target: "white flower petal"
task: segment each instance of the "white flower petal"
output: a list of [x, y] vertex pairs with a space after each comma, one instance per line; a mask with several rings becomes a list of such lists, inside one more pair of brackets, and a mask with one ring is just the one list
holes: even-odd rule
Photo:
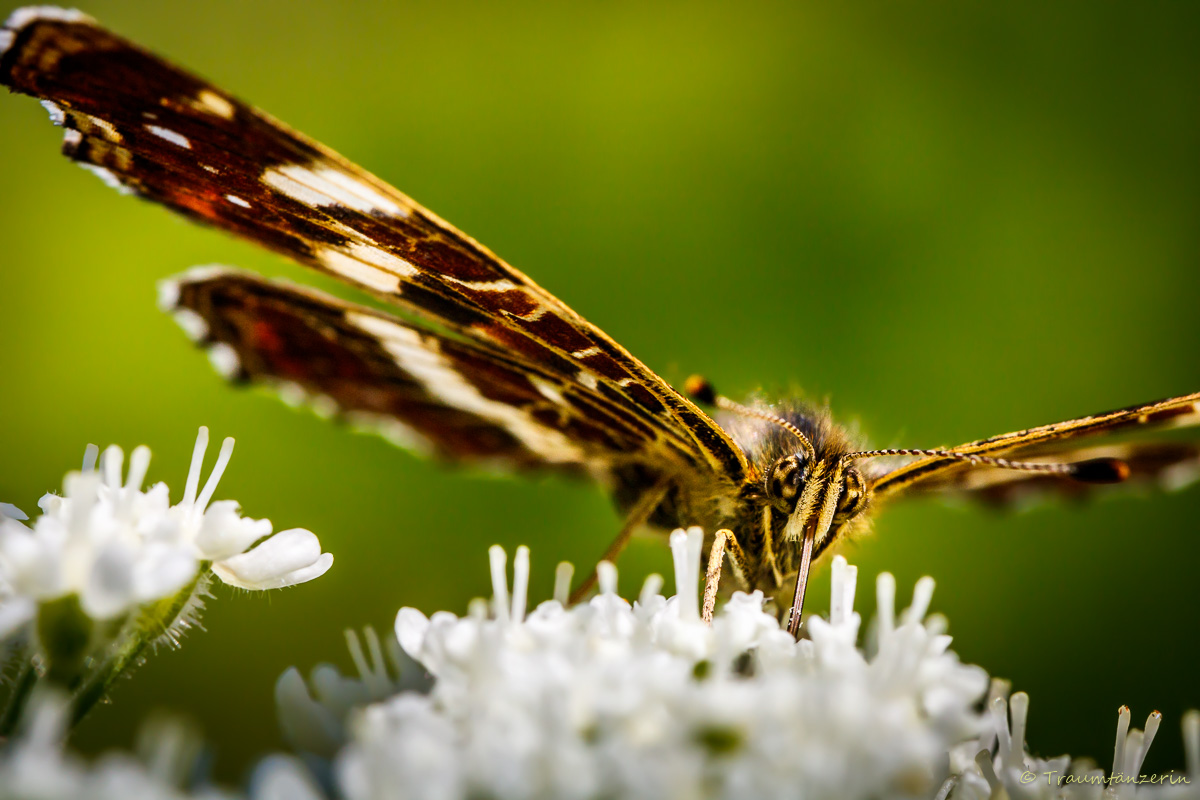
[[32, 598], [17, 596], [8, 598], [0, 598], [0, 641], [2, 641], [19, 629], [32, 619], [36, 611], [37, 605]]
[[262, 584], [259, 588], [266, 589], [284, 588], [308, 582], [326, 573], [332, 566], [334, 559], [333, 554], [323, 553], [316, 561], [305, 567], [297, 569], [280, 576], [274, 581]]
[[9, 503], [0, 502], [0, 519], [5, 517], [20, 521], [27, 520], [28, 516], [18, 507]]
[[324, 795], [300, 761], [294, 758], [280, 755], [273, 755], [264, 759], [256, 768], [251, 781], [251, 795], [254, 800], [324, 800]]
[[146, 602], [156, 599], [170, 596], [181, 590], [197, 576], [198, 564], [194, 556], [186, 548], [161, 543], [147, 546], [136, 564], [131, 578], [133, 596], [139, 602]]
[[40, 537], [21, 524], [11, 520], [0, 520], [0, 572], [14, 592], [36, 599], [56, 595], [59, 590], [59, 578], [57, 544], [65, 538], [65, 532], [58, 526], [43, 526]]
[[275, 683], [275, 701], [280, 726], [287, 741], [294, 749], [327, 757], [334, 755], [342, 740], [342, 724], [333, 711], [312, 697], [303, 678], [298, 670], [293, 667], [285, 671]]
[[276, 534], [249, 551], [214, 563], [213, 570], [225, 583], [243, 588], [257, 590], [283, 587], [310, 580], [324, 573], [332, 565], [332, 555], [322, 554], [319, 541], [313, 533], [304, 529], [290, 529]]
[[131, 546], [114, 542], [100, 549], [95, 557], [87, 580], [80, 593], [80, 604], [84, 611], [95, 619], [107, 619], [115, 617], [133, 604], [133, 579], [135, 551]]
[[413, 658], [420, 658], [423, 643], [430, 626], [430, 621], [423, 613], [414, 608], [404, 607], [398, 613], [395, 624], [396, 637], [404, 651]]
[[240, 517], [238, 513], [238, 504], [234, 501], [219, 501], [212, 504], [204, 514], [199, 531], [195, 538], [195, 544], [202, 558], [213, 561], [218, 561], [242, 553], [255, 542], [271, 533], [273, 527], [268, 519], [258, 520]]

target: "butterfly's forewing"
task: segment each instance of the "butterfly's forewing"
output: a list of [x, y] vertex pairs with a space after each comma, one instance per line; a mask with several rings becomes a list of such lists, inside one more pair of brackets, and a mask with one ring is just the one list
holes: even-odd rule
[[[1200, 393], [1196, 393], [993, 437], [950, 448], [951, 452], [1042, 463], [1074, 463], [1096, 459], [1117, 459], [1129, 469], [1125, 483], [1139, 484], [1156, 483], [1171, 489], [1195, 479], [1200, 470]], [[1042, 493], [1056, 493], [1074, 496], [1102, 488], [1104, 484], [1086, 483], [1064, 475], [1009, 470], [935, 456], [926, 456], [902, 465], [877, 472], [871, 481], [874, 497], [881, 500], [911, 493], [952, 492], [1002, 504]], [[1152, 436], [1170, 428], [1187, 428], [1191, 441], [1158, 440]]]
[[747, 478], [748, 467], [743, 453], [717, 425], [612, 339], [497, 256], [381, 180], [275, 120], [104, 29], [79, 13], [26, 8], [13, 14], [0, 37], [0, 84], [45, 100], [55, 122], [66, 128], [63, 153], [98, 172], [108, 183], [271, 248], [489, 347], [489, 352], [511, 352], [523, 365], [535, 364], [586, 395], [598, 397], [653, 431], [695, 472], [717, 476], [735, 487]]

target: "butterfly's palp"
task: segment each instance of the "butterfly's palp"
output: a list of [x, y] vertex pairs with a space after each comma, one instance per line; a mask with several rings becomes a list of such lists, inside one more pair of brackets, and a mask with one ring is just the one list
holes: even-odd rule
[[784, 541], [801, 542], [801, 550], [794, 595], [788, 620], [788, 631], [798, 637], [807, 582], [815, 547], [824, 547], [835, 533], [834, 524], [846, 487], [844, 481], [848, 463], [836, 458], [814, 463], [802, 487], [800, 496], [784, 528]]

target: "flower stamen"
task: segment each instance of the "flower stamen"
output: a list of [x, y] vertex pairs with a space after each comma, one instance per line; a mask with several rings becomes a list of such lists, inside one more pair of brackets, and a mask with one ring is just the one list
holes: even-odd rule
[[230, 461], [235, 443], [234, 437], [226, 437], [223, 441], [216, 463], [196, 502], [196, 510], [202, 513], [207, 507]]
[[570, 589], [574, 571], [574, 565], [566, 560], [558, 564], [555, 571], [555, 580], [552, 594], [552, 598], [560, 603], [561, 605], [566, 606], [569, 600]]
[[497, 620], [507, 623], [510, 619], [509, 598], [506, 573], [507, 555], [505, 550], [499, 545], [493, 545], [489, 550], [489, 561], [493, 593], [493, 612]]
[[209, 429], [205, 426], [200, 426], [195, 444], [187, 478], [183, 498], [180, 504], [190, 506], [194, 504], [198, 488], [204, 455], [207, 449], [209, 438]]

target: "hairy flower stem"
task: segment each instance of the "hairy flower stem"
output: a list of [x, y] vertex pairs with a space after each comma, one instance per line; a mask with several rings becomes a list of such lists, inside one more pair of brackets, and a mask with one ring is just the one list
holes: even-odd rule
[[15, 677], [6, 707], [0, 717], [0, 740], [10, 737], [14, 732], [38, 679], [37, 673], [33, 666], [32, 658], [27, 654], [21, 661], [21, 668]]
[[104, 698], [117, 680], [138, 664], [142, 655], [148, 647], [170, 632], [190, 606], [193, 596], [208, 574], [208, 563], [203, 568], [192, 581], [174, 595], [146, 605], [127, 625], [121, 639], [112, 646], [108, 658], [87, 676], [74, 693], [70, 721], [73, 729], [99, 701]]

